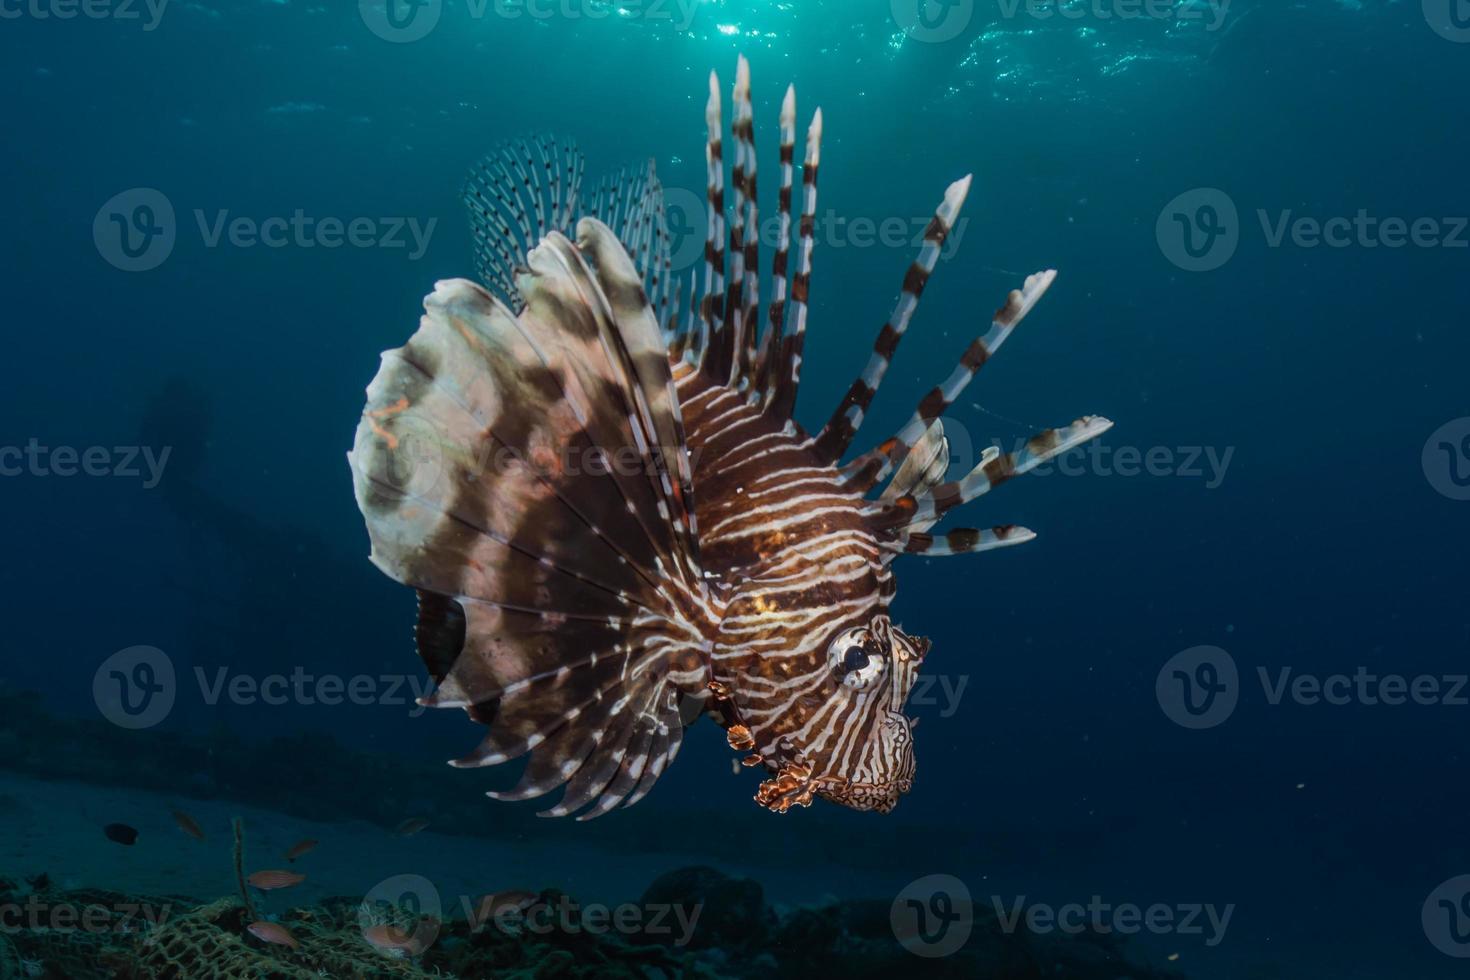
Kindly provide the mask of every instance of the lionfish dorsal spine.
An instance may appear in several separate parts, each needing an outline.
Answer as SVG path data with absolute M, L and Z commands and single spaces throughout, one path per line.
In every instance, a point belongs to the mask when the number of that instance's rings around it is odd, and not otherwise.
M 844 398 L 814 441 L 814 450 L 822 460 L 833 464 L 845 455 L 865 416 L 917 308 L 929 278 L 933 272 L 970 190 L 972 177 L 968 175 L 950 185 L 926 229 L 921 249 L 905 276 L 899 300 L 873 345 L 873 352 L 863 373 L 853 382 Z
M 725 327 L 723 313 L 725 286 L 725 204 L 722 105 L 717 72 L 712 71 L 709 80 L 709 95 L 706 110 L 707 136 L 706 152 L 707 174 L 707 229 L 704 270 L 704 290 L 700 300 L 700 320 L 709 338 L 701 350 L 700 368 L 713 376 L 717 375 L 724 341 Z
M 772 380 L 773 389 L 765 407 L 766 413 L 789 422 L 793 416 L 799 387 L 808 314 L 815 234 L 815 225 L 823 127 L 823 115 L 820 107 L 815 110 L 809 129 L 802 177 L 803 187 L 803 206 L 799 225 L 795 273 L 792 278 L 789 310 L 790 330 L 781 338 L 780 351 Z
M 724 303 L 725 321 L 721 329 L 729 348 L 722 354 L 726 362 L 721 380 L 727 387 L 738 388 L 746 377 L 742 360 L 746 328 L 744 294 L 748 286 L 747 277 L 759 269 L 748 269 L 746 239 L 748 230 L 751 240 L 758 239 L 758 225 L 748 210 L 755 201 L 746 176 L 755 165 L 754 153 L 749 141 L 753 130 L 748 61 L 740 55 L 732 96 L 733 117 L 731 130 L 734 149 L 731 183 L 734 193 L 733 216 L 729 229 L 728 251 L 730 264 L 729 284 Z
M 794 158 L 796 131 L 796 95 L 794 85 L 788 87 L 783 99 L 780 115 L 780 184 L 778 200 L 778 235 L 772 270 L 772 297 L 768 310 L 766 328 L 759 342 L 753 369 L 753 380 L 749 396 L 752 402 L 766 403 L 770 396 L 776 358 L 784 330 L 788 285 L 788 272 L 792 226 L 792 207 L 795 165 Z

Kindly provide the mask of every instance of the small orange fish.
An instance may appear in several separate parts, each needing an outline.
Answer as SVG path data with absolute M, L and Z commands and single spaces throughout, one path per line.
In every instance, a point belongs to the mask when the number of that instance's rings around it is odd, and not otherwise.
M 299 943 L 285 927 L 275 923 L 263 921 L 252 922 L 247 928 L 247 931 L 261 941 L 271 944 L 285 946 L 294 950 L 299 948 Z
M 292 887 L 301 883 L 306 880 L 304 875 L 284 870 L 263 870 L 251 874 L 247 879 L 248 883 L 253 887 L 263 891 L 273 890 Z
M 299 858 L 304 856 L 314 850 L 319 845 L 319 841 L 315 839 L 304 839 L 292 847 L 285 855 L 285 859 L 289 862 L 293 862 Z
M 188 835 L 200 841 L 204 841 L 206 837 L 201 827 L 193 818 L 183 811 L 175 809 L 171 811 L 171 815 L 180 829 Z
M 405 820 L 396 827 L 394 833 L 401 837 L 411 837 L 427 828 L 431 824 L 429 820 L 422 818 L 410 818 Z
M 363 937 L 367 943 L 385 954 L 396 957 L 416 957 L 426 949 L 426 944 L 419 936 L 417 931 L 411 933 L 400 927 L 388 924 L 379 924 L 363 930 Z

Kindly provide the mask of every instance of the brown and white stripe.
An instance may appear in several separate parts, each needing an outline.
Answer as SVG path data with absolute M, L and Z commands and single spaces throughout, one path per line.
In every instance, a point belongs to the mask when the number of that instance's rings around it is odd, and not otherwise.
M 651 162 L 603 181 L 583 208 L 581 154 L 549 137 L 509 144 L 479 164 L 466 187 L 480 277 L 498 296 L 465 281 L 441 282 L 427 299 L 419 330 L 403 348 L 388 352 L 369 391 L 351 460 L 378 567 L 418 592 L 418 650 L 438 685 L 426 705 L 461 708 L 486 728 L 483 742 L 455 765 L 481 768 L 528 756 L 519 784 L 490 795 L 514 801 L 566 789 L 547 815 L 594 817 L 644 797 L 682 745 L 681 701 L 704 706 L 728 728 L 730 741 L 768 771 L 756 800 L 780 812 L 819 796 L 860 809 L 889 810 L 914 779 L 911 724 L 902 712 L 928 647 L 890 622 L 896 554 L 954 555 L 1019 544 L 1035 535 L 1021 527 L 930 531 L 952 509 L 1106 430 L 1108 421 L 1092 417 L 1043 433 L 1011 456 L 991 449 L 963 480 L 945 482 L 949 451 L 940 417 L 1053 281 L 1050 271 L 1028 279 L 898 434 L 845 468 L 837 469 L 892 361 L 971 185 L 968 177 L 949 187 L 864 370 L 819 434 L 809 438 L 794 419 L 808 321 L 823 117 L 817 109 L 808 132 L 794 269 L 791 262 L 796 106 L 794 88 L 781 101 L 780 233 L 764 334 L 760 335 L 759 199 L 749 64 L 741 58 L 733 92 L 733 216 L 726 228 L 722 114 L 718 78 L 712 73 L 706 111 L 709 226 L 702 283 L 691 280 L 688 303 L 671 275 L 668 231 L 659 182 Z M 537 460 L 619 456 L 638 463 L 586 470 Z M 891 472 L 894 478 L 876 500 L 867 494 Z

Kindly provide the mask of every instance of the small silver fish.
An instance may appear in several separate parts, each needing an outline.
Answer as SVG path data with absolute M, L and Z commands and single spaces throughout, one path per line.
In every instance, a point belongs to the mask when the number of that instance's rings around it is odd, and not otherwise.
M 411 837 L 423 831 L 430 825 L 430 820 L 423 818 L 410 818 L 403 821 L 395 828 L 394 833 L 400 837 Z

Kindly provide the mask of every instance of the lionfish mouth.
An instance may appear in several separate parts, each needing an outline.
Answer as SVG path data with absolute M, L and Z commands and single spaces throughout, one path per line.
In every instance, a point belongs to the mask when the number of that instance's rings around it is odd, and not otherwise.
M 873 811 L 885 814 L 890 812 L 895 808 L 900 797 L 912 789 L 912 779 L 893 780 L 879 783 L 860 783 L 833 779 L 817 790 L 817 796 L 859 811 Z

